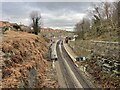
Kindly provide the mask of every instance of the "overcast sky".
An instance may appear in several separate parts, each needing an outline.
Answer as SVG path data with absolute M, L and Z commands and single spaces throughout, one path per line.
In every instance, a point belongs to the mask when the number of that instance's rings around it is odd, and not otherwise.
M 30 13 L 33 11 L 39 11 L 37 12 L 41 13 L 43 25 L 44 27 L 57 28 L 65 29 L 70 30 L 75 27 L 74 26 L 74 25 L 83 18 L 91 7 L 91 2 L 2 2 L 2 17 L 0 17 L 0 20 L 4 20 L 12 22 L 15 22 L 19 24 L 21 22 L 22 24 L 29 25 L 31 22 L 30 17 Z M 1 7 L 1 2 L 0 5 Z M 1 10 L 0 12 L 1 14 Z

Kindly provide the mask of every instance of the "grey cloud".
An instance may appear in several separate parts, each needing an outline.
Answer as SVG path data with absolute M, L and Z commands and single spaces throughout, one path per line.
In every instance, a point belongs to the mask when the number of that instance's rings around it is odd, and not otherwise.
M 49 27 L 60 27 L 64 28 L 69 27 L 74 27 L 74 24 L 80 20 L 86 12 L 86 10 L 87 10 L 89 6 L 90 8 L 91 3 L 87 2 L 71 2 L 73 3 L 67 2 L 58 2 L 60 3 L 56 2 L 3 2 L 2 5 L 2 19 L 7 19 L 8 17 L 10 21 L 15 22 L 15 21 L 19 23 L 21 20 L 21 22 L 26 24 L 30 24 L 30 20 L 28 19 L 30 19 L 29 15 L 30 17 L 30 12 L 35 11 L 39 11 L 41 12 L 44 25 L 44 26 Z
M 84 12 L 86 8 L 87 7 L 92 3 L 88 2 L 71 2 L 73 3 L 69 2 L 48 2 L 50 3 L 44 2 L 37 3 L 35 2 L 31 2 L 33 3 L 28 3 L 29 6 L 33 6 L 34 8 L 38 8 L 47 9 L 48 10 L 49 8 L 49 11 L 63 11 L 61 10 L 65 11 L 63 10 L 73 11 L 80 12 Z
M 104 1 L 105 2 L 107 0 L 43 0 L 45 1 L 41 0 L 3 0 L 1 1 L 8 2 L 99 2 Z M 109 2 L 114 2 L 116 0 L 109 0 Z
M 17 16 L 20 17 L 21 16 L 25 16 L 27 14 L 28 8 L 27 8 L 25 3 L 19 2 L 20 3 L 16 2 L 12 3 L 14 2 L 4 2 L 6 3 L 2 3 L 2 10 L 3 14 L 11 15 L 12 16 L 13 15 L 17 17 Z

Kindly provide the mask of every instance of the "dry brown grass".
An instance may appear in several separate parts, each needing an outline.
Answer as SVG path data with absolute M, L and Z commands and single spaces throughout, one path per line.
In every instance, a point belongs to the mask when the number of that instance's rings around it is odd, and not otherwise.
M 38 82 L 41 82 L 36 86 L 43 87 L 42 84 L 43 82 L 44 84 L 45 74 L 45 70 L 47 66 L 46 60 L 43 57 L 43 56 L 47 51 L 46 44 L 47 44 L 44 39 L 40 37 L 33 34 L 29 34 L 25 32 L 24 32 L 6 31 L 3 39 L 2 46 L 2 50 L 6 56 L 7 55 L 8 55 L 6 59 L 6 57 L 3 58 L 3 68 L 2 70 L 3 74 L 2 78 L 2 87 L 5 88 L 12 88 L 19 87 L 24 83 L 26 84 L 25 87 L 28 87 L 28 75 L 29 71 L 33 68 L 35 69 L 37 74 L 36 77 L 37 79 L 38 77 Z

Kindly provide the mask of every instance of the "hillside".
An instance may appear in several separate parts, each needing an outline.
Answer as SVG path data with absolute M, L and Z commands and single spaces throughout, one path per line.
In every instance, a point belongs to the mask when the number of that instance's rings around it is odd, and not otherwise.
M 20 87 L 18 88 L 27 87 L 25 88 L 32 87 L 32 88 L 35 87 L 39 88 L 44 87 L 48 87 L 47 83 L 45 79 L 47 78 L 46 75 L 46 70 L 48 67 L 47 61 L 44 58 L 44 56 L 48 50 L 46 46 L 47 44 L 45 40 L 41 37 L 33 34 L 29 34 L 25 32 L 24 32 L 6 31 L 4 35 L 4 36 L 2 44 L 2 55 L 3 53 L 2 62 L 3 66 L 2 67 L 2 87 L 5 88 L 13 88 Z
M 92 79 L 91 81 L 97 86 L 101 88 L 101 87 L 106 88 L 117 88 L 115 87 L 119 88 L 120 86 L 119 81 L 120 83 L 119 74 L 119 66 L 116 65 L 119 65 L 119 43 L 117 42 L 102 41 L 86 40 L 77 40 L 75 41 L 70 41 L 68 45 L 70 46 L 77 56 L 79 56 L 86 57 L 86 61 L 82 62 L 79 62 L 80 67 L 81 66 L 83 66 L 87 65 L 86 70 L 86 72 L 90 74 L 91 76 L 92 74 Z M 115 72 L 116 70 L 117 72 L 117 73 Z

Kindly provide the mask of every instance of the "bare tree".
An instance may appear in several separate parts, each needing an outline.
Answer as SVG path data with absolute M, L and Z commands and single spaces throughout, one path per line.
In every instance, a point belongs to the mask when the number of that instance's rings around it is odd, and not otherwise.
M 110 15 L 110 10 L 111 4 L 107 1 L 103 3 L 104 5 L 104 11 L 107 21 L 109 19 Z
M 89 32 L 90 26 L 90 20 L 89 22 L 88 18 L 83 18 L 83 20 L 79 22 L 75 25 L 75 32 L 78 36 L 78 38 L 83 39 L 84 39 L 84 35 L 88 30 Z
M 32 20 L 32 24 L 34 31 L 34 32 L 37 36 L 39 32 L 40 32 L 41 22 L 41 13 L 40 15 L 37 11 L 33 11 L 30 16 L 30 17 Z
M 117 10 L 118 8 L 118 27 L 120 27 L 120 2 L 119 0 L 117 8 L 118 6 Z
M 96 4 L 91 5 L 93 6 L 88 12 L 87 16 L 88 16 L 86 20 L 84 17 L 83 21 L 80 22 L 75 25 L 75 33 L 78 34 L 79 38 L 85 39 L 87 37 L 85 36 L 99 37 L 105 33 L 111 34 L 111 36 L 114 31 L 117 32 L 118 32 L 118 30 L 117 26 L 120 27 L 120 1 L 112 2 L 108 2 L 108 0 L 105 1 L 107 2 L 103 2 Z
M 97 5 L 93 5 L 94 8 L 93 13 L 93 17 L 94 15 L 97 16 L 100 20 L 100 24 L 103 24 L 101 23 L 102 21 L 102 17 L 103 19 L 102 15 L 103 15 L 102 9 L 103 11 L 102 6 L 102 4 L 101 3 Z

